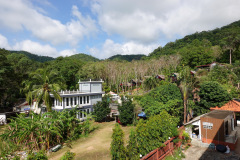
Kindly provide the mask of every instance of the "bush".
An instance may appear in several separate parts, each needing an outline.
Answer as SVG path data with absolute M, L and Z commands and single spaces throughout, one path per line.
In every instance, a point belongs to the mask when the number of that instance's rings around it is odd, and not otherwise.
M 126 159 L 126 150 L 124 146 L 124 142 L 123 139 L 124 135 L 123 131 L 118 123 L 117 124 L 116 122 L 115 127 L 113 130 L 111 146 L 110 151 L 111 149 L 112 160 Z
M 40 151 L 36 153 L 31 153 L 27 156 L 27 160 L 48 160 L 48 158 L 46 154 L 42 149 L 41 151 Z
M 189 135 L 186 131 L 183 131 L 182 137 L 183 136 L 184 137 L 183 142 L 183 143 L 187 143 L 189 139 L 190 141 L 191 139 Z
M 68 151 L 61 157 L 61 159 L 59 160 L 73 160 L 76 154 L 72 152 Z
M 185 156 L 179 147 L 178 149 L 174 151 L 173 155 L 169 155 L 164 159 L 167 160 L 180 160 L 184 158 L 185 158 Z
M 127 147 L 127 158 L 130 160 L 139 160 L 139 156 L 140 154 L 138 152 L 138 148 L 136 138 L 136 133 L 132 128 L 129 136 L 129 141 Z
M 161 114 L 150 117 L 148 121 L 146 121 L 140 120 L 137 126 L 136 131 L 136 136 L 139 152 L 140 154 L 145 155 L 155 149 L 163 146 L 163 144 L 169 137 L 173 137 L 178 135 L 177 124 L 178 123 L 177 119 L 168 114 L 166 111 L 162 111 Z

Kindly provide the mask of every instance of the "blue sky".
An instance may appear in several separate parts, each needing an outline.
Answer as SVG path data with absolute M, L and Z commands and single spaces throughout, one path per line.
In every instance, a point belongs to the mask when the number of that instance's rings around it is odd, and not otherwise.
M 63 56 L 68 56 L 79 53 L 84 53 L 89 54 L 101 59 L 104 59 L 116 54 L 147 54 L 151 52 L 159 46 L 163 46 L 168 42 L 184 37 L 185 35 L 212 29 L 226 25 L 235 21 L 240 20 L 240 0 L 142 0 L 0 0 L 0 48 L 12 50 L 24 50 L 35 54 L 54 57 Z

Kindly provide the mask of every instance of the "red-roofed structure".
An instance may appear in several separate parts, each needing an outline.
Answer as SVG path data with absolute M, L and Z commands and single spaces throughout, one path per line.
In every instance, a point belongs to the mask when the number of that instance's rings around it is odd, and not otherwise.
M 210 108 L 211 112 L 213 110 L 226 110 L 235 112 L 239 112 L 240 114 L 240 102 L 236 101 L 237 100 L 233 100 L 231 101 L 230 101 L 221 107 L 218 107 L 218 106 Z

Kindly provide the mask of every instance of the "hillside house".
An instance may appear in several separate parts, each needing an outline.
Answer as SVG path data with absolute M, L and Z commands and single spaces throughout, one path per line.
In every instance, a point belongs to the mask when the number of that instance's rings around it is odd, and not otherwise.
M 237 136 L 237 132 L 239 128 L 235 124 L 236 119 L 235 118 L 235 113 L 231 111 L 215 110 L 197 117 L 193 119 L 189 122 L 185 124 L 186 128 L 186 131 L 190 134 L 191 138 L 200 140 L 204 143 L 209 143 L 207 144 L 213 143 L 216 145 L 218 144 L 227 145 L 233 150 L 235 149 L 238 137 Z
M 165 75 L 156 75 L 156 78 L 160 80 L 165 80 Z
M 79 79 L 79 89 L 75 91 L 63 91 L 59 92 L 60 97 L 61 95 L 62 101 L 63 102 L 61 102 L 56 99 L 55 99 L 53 95 L 50 96 L 54 98 L 54 101 L 53 110 L 60 111 L 61 111 L 64 109 L 72 109 L 72 107 L 76 107 L 81 111 L 77 116 L 78 119 L 83 120 L 87 118 L 86 114 L 84 114 L 84 112 L 88 114 L 93 111 L 93 105 L 97 103 L 98 101 L 102 101 L 102 94 L 104 94 L 104 92 L 102 90 L 102 85 L 103 81 L 102 80 L 98 81 L 91 81 L 91 78 L 90 81 L 80 81 Z
M 174 73 L 170 76 L 172 81 L 173 82 L 177 82 L 179 78 L 179 73 Z
M 195 70 L 204 69 L 205 69 L 209 71 L 217 65 L 220 66 L 224 66 L 224 65 L 217 62 L 212 62 L 214 63 L 204 65 L 196 66 L 197 69 Z

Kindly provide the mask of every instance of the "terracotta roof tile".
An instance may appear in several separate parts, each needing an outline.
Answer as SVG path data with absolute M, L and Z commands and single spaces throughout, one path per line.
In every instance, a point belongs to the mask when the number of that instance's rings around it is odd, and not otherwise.
M 230 101 L 221 107 L 220 108 L 217 106 L 209 109 L 212 110 L 225 110 L 237 112 L 240 112 L 240 102 L 236 101 L 237 100 L 234 100 Z

